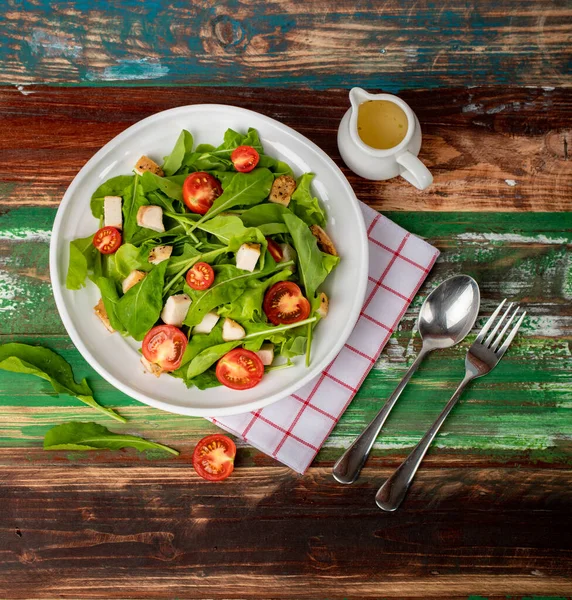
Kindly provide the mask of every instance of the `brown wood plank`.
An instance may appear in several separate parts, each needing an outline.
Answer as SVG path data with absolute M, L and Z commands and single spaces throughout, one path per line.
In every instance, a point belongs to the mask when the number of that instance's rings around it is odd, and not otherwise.
M 348 488 L 333 482 L 329 469 L 313 468 L 305 478 L 295 477 L 286 467 L 240 468 L 225 484 L 210 484 L 199 479 L 182 459 L 167 470 L 160 465 L 82 465 L 65 460 L 61 465 L 41 466 L 24 463 L 18 468 L 0 466 L 2 514 L 0 518 L 0 588 L 3 598 L 173 598 L 307 598 L 378 597 L 443 598 L 467 595 L 572 594 L 572 526 L 570 472 L 548 469 L 421 469 L 404 507 L 396 514 L 381 513 L 373 503 L 373 493 L 390 469 L 366 470 L 362 482 Z
M 424 144 L 420 155 L 434 173 L 435 182 L 426 192 L 420 192 L 399 178 L 384 182 L 370 182 L 353 175 L 343 166 L 336 146 L 336 133 L 339 122 L 349 104 L 346 91 L 321 92 L 232 88 L 181 88 L 91 89 L 38 87 L 27 96 L 12 88 L 0 88 L 0 105 L 4 130 L 11 133 L 0 138 L 0 210 L 25 205 L 56 206 L 76 173 L 95 151 L 131 124 L 158 111 L 181 105 L 205 102 L 225 102 L 258 111 L 290 125 L 317 143 L 343 168 L 359 198 L 379 210 L 462 211 L 562 211 L 572 209 L 572 171 L 569 153 L 572 146 L 572 92 L 559 89 L 506 88 L 453 89 L 402 93 L 420 118 L 424 134 Z

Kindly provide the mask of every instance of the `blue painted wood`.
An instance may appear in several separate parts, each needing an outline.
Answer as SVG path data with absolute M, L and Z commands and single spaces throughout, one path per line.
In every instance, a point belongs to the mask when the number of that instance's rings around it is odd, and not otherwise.
M 534 3 L 518 0 L 472 3 L 456 0 L 442 4 L 426 0 L 417 2 L 358 0 L 287 1 L 271 3 L 247 3 L 237 0 L 206 2 L 199 0 L 124 0 L 115 3 L 102 0 L 72 0 L 61 4 L 46 0 L 7 0 L 0 6 L 0 83 L 47 83 L 95 85 L 141 84 L 236 85 L 315 88 L 320 89 L 344 87 L 357 84 L 396 92 L 400 89 L 489 84 L 568 85 L 571 64 L 569 27 L 572 10 L 566 1 L 539 0 Z

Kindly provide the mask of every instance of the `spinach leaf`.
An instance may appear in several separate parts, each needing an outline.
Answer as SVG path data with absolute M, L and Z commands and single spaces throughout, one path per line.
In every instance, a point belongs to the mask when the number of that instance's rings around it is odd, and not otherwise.
M 253 207 L 240 214 L 240 218 L 247 227 L 259 227 L 271 223 L 284 223 L 284 214 L 292 214 L 288 208 L 278 204 L 270 203 L 265 203 Z
M 166 176 L 174 175 L 181 167 L 185 154 L 192 151 L 193 143 L 193 137 L 189 131 L 183 129 L 170 155 L 165 157 L 163 166 L 162 168 Z
M 188 263 L 190 259 L 200 256 L 200 252 L 193 246 L 191 244 L 185 243 L 181 255 L 173 256 L 169 259 L 166 272 L 166 276 L 169 277 L 179 272 Z
M 272 171 L 275 177 L 286 175 L 293 176 L 293 172 L 289 165 L 284 162 L 267 155 L 261 155 L 257 166 L 267 168 Z
M 282 223 L 268 223 L 263 225 L 259 225 L 258 228 L 262 234 L 262 235 L 267 236 L 277 235 L 279 234 L 290 233 L 286 225 Z
M 111 409 L 103 407 L 94 400 L 93 393 L 84 378 L 78 385 L 74 378 L 71 366 L 60 356 L 51 350 L 40 346 L 33 346 L 21 343 L 7 343 L 0 346 L 0 369 L 17 373 L 25 373 L 35 375 L 50 382 L 57 394 L 64 393 L 75 397 L 89 406 L 121 422 L 126 422 L 126 419 Z
M 106 277 L 99 277 L 96 282 L 102 296 L 102 300 L 111 325 L 115 330 L 121 333 L 125 333 L 125 329 L 117 314 L 117 305 L 120 299 L 116 283 L 113 279 Z
M 340 261 L 340 257 L 325 253 L 322 253 L 322 263 L 328 274 L 337 266 Z
M 172 178 L 160 177 L 150 171 L 146 171 L 141 177 L 141 187 L 144 193 L 148 193 L 159 190 L 170 198 L 182 202 L 182 184 L 186 176 Z
M 125 197 L 135 177 L 132 175 L 127 176 L 121 175 L 109 179 L 97 188 L 91 197 L 90 206 L 93 216 L 98 219 L 103 217 L 104 200 L 105 196 L 118 196 Z
M 135 234 L 140 229 L 137 223 L 137 215 L 139 208 L 149 204 L 149 203 L 143 192 L 142 188 L 139 182 L 139 175 L 136 175 L 127 193 L 124 197 L 123 206 L 123 242 L 130 242 Z
M 197 225 L 197 228 L 213 235 L 227 246 L 231 239 L 244 235 L 248 231 L 241 219 L 236 216 L 219 215 L 204 223 Z
M 267 169 L 257 169 L 251 173 L 236 173 L 230 181 L 221 195 L 215 201 L 209 210 L 195 225 L 200 224 L 214 217 L 220 213 L 236 206 L 246 206 L 258 204 L 268 197 L 273 181 L 273 174 Z
M 117 315 L 127 331 L 134 339 L 140 341 L 158 320 L 163 307 L 162 296 L 165 273 L 168 261 L 163 261 L 152 269 L 142 281 L 131 288 L 122 297 L 117 304 Z
M 147 440 L 137 436 L 117 433 L 112 432 L 103 426 L 92 422 L 69 422 L 55 426 L 46 433 L 44 440 L 44 450 L 94 450 L 103 449 L 116 450 L 128 447 L 134 448 L 139 451 L 154 450 L 163 450 L 177 456 L 178 451 L 164 445 Z
M 134 270 L 150 271 L 153 267 L 147 260 L 143 260 L 141 255 L 142 253 L 141 249 L 134 245 L 129 243 L 125 243 L 119 248 L 115 254 L 115 265 L 118 273 L 123 280 L 125 278 Z
M 214 367 L 209 369 L 197 375 L 191 379 L 184 381 L 189 388 L 192 384 L 199 389 L 203 390 L 215 387 L 218 387 L 222 385 L 216 376 Z
M 317 198 L 313 196 L 310 189 L 311 183 L 314 177 L 314 173 L 306 173 L 299 178 L 296 189 L 291 196 L 291 201 L 289 208 L 301 219 L 308 225 L 317 224 L 324 228 L 326 223 L 326 218 Z
M 186 379 L 191 379 L 204 372 L 227 353 L 234 348 L 241 344 L 241 340 L 236 340 L 238 341 L 226 342 L 210 347 L 204 350 L 191 360 L 187 368 Z
M 304 221 L 291 214 L 284 215 L 284 220 L 288 228 L 293 239 L 294 245 L 298 255 L 298 264 L 303 285 L 305 289 L 306 295 L 310 301 L 315 295 L 318 288 L 328 275 L 328 272 L 323 264 L 322 253 L 318 248 L 316 239 Z
M 245 348 L 254 351 L 259 350 L 263 342 L 267 340 L 275 344 L 282 344 L 289 339 L 290 335 L 303 336 L 306 334 L 306 325 L 313 323 L 317 321 L 317 317 L 313 316 L 305 320 L 292 324 L 273 326 L 267 323 L 261 322 L 244 321 L 240 324 L 245 328 L 246 336 L 241 340 Z
M 93 272 L 96 259 L 99 252 L 93 245 L 93 234 L 91 236 L 74 240 L 70 242 L 70 255 L 67 275 L 66 278 L 66 288 L 72 290 L 78 290 L 85 285 L 85 279 L 89 272 Z

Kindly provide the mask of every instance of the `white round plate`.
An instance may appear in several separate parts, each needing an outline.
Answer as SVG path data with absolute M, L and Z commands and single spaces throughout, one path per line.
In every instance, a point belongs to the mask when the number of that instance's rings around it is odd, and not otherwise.
M 316 145 L 292 129 L 270 118 L 249 110 L 225 105 L 191 105 L 164 111 L 149 117 L 130 127 L 107 144 L 91 158 L 74 179 L 65 194 L 55 219 L 50 249 L 50 270 L 56 304 L 68 334 L 87 362 L 103 377 L 122 392 L 148 405 L 179 414 L 216 417 L 259 409 L 293 393 L 314 378 L 333 360 L 348 338 L 357 320 L 365 295 L 368 267 L 367 236 L 359 204 L 349 183 L 334 162 Z M 223 387 L 205 390 L 187 389 L 182 381 L 165 375 L 158 378 L 145 372 L 140 362 L 139 343 L 107 332 L 92 310 L 100 296 L 97 287 L 90 282 L 79 291 L 70 291 L 65 286 L 70 240 L 88 236 L 97 229 L 98 223 L 91 213 L 89 204 L 92 193 L 103 182 L 113 176 L 132 173 L 133 166 L 143 153 L 160 162 L 169 153 L 183 128 L 191 131 L 195 143 L 220 144 L 227 127 L 244 133 L 250 127 L 257 129 L 266 153 L 287 162 L 299 176 L 303 172 L 315 172 L 314 192 L 320 199 L 328 214 L 327 228 L 341 256 L 341 262 L 323 286 L 331 301 L 328 317 L 315 329 L 310 369 L 305 368 L 303 357 L 295 358 L 295 367 L 269 373 L 255 389 L 236 391 Z

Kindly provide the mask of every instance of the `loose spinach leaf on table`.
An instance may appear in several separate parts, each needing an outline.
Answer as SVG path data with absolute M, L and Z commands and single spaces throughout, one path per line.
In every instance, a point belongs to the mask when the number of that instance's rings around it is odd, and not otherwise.
M 105 196 L 119 196 L 125 198 L 126 195 L 133 181 L 134 177 L 133 175 L 119 175 L 108 180 L 98 187 L 91 197 L 90 206 L 93 216 L 98 219 L 103 216 L 104 200 Z
M 70 242 L 70 255 L 68 269 L 66 279 L 66 288 L 72 290 L 78 290 L 85 285 L 85 280 L 89 272 L 93 272 L 96 260 L 98 260 L 99 251 L 93 246 L 93 234 L 91 236 L 74 240 Z
M 323 263 L 322 254 L 317 245 L 317 241 L 307 225 L 301 219 L 296 216 L 291 214 L 284 215 L 284 220 L 288 228 L 293 239 L 295 249 L 298 255 L 298 264 L 302 282 L 309 300 L 314 297 L 318 288 L 328 275 L 328 272 Z
M 63 358 L 51 350 L 40 346 L 33 346 L 21 343 L 7 343 L 0 346 L 0 369 L 17 373 L 33 374 L 50 382 L 53 388 L 58 394 L 63 393 L 76 397 L 89 406 L 121 422 L 126 422 L 126 419 L 111 409 L 99 405 L 93 397 L 93 393 L 85 379 L 78 383 L 74 379 L 72 368 Z
M 272 173 L 267 169 L 257 169 L 250 173 L 236 173 L 226 187 L 221 195 L 215 201 L 209 210 L 195 225 L 200 224 L 214 217 L 220 213 L 236 206 L 249 206 L 258 204 L 265 200 L 268 196 L 274 179 Z
M 173 175 L 181 168 L 185 154 L 192 151 L 193 143 L 193 137 L 189 131 L 183 130 L 179 136 L 171 153 L 164 159 L 163 170 L 165 175 L 169 176 Z
M 165 273 L 168 261 L 163 261 L 152 269 L 141 282 L 129 289 L 117 304 L 117 315 L 127 331 L 135 339 L 140 341 L 153 326 L 159 318 L 163 306 L 162 297 Z
M 314 173 L 305 173 L 298 180 L 296 189 L 292 195 L 289 207 L 293 213 L 309 225 L 317 224 L 324 228 L 326 223 L 326 218 L 317 198 L 312 195 L 310 187 L 314 177 Z
M 134 448 L 141 452 L 148 450 L 162 450 L 175 455 L 180 454 L 176 449 L 136 436 L 112 432 L 103 426 L 92 422 L 68 422 L 56 426 L 46 432 L 44 440 L 44 450 L 78 450 L 83 451 L 103 449 L 116 450 L 128 447 Z

